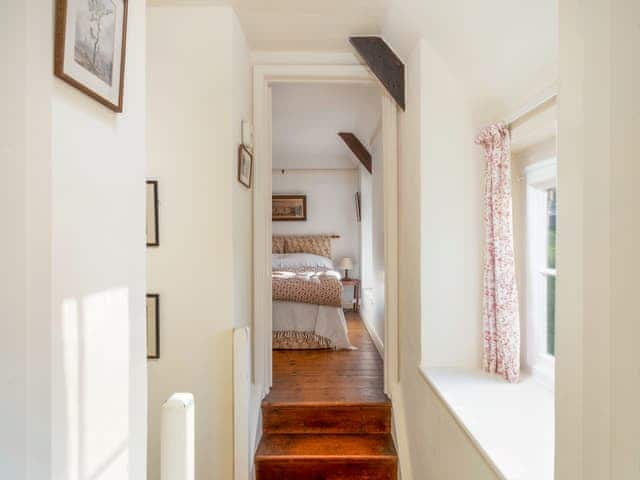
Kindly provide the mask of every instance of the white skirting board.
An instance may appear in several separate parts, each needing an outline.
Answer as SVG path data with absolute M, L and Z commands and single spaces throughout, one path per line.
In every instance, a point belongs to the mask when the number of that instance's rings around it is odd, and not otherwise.
M 384 346 L 382 341 L 377 333 L 368 320 L 369 318 L 369 312 L 373 312 L 375 309 L 375 305 L 373 300 L 367 291 L 363 289 L 361 301 L 360 316 L 378 352 L 383 359 L 384 357 Z
M 409 449 L 406 426 L 406 421 L 402 391 L 400 385 L 396 384 L 392 389 L 391 400 L 392 398 L 392 433 L 396 447 L 398 457 L 399 471 L 399 480 L 413 480 L 412 468 L 409 453 Z
M 162 406 L 161 460 L 161 480 L 195 480 L 195 409 L 194 398 L 191 393 L 174 393 Z
M 251 468 L 250 428 L 249 426 L 251 395 L 251 337 L 249 327 L 234 329 L 233 340 L 233 365 L 234 413 L 234 480 L 249 480 Z

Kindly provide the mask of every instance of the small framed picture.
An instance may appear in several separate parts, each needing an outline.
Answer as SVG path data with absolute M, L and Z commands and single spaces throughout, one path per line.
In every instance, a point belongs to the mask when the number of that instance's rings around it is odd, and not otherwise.
M 307 206 L 306 195 L 272 195 L 272 221 L 307 221 Z
M 126 48 L 126 36 L 128 0 L 57 0 L 56 7 L 55 50 L 55 59 L 54 74 L 63 80 L 115 112 L 123 112 L 123 94 Z
M 356 192 L 355 196 L 355 200 L 356 216 L 357 223 L 361 223 L 362 218 L 361 215 L 361 196 L 360 192 Z
M 240 145 L 238 149 L 238 181 L 247 188 L 251 188 L 252 177 L 253 163 L 253 155 L 244 145 Z
M 146 245 L 149 247 L 155 247 L 159 246 L 159 231 L 158 208 L 158 182 L 153 180 L 148 180 L 146 183 Z
M 159 318 L 159 294 L 146 294 L 146 310 L 147 332 L 147 359 L 160 359 L 160 341 Z

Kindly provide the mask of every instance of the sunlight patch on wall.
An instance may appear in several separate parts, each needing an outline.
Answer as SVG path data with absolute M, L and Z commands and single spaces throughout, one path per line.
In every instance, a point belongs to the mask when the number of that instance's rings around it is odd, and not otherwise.
M 75 480 L 97 480 L 111 478 L 128 478 L 129 462 L 129 376 L 130 354 L 129 297 L 128 288 L 115 288 L 86 296 L 79 302 L 75 299 L 68 299 L 63 302 L 62 313 L 65 388 L 67 417 L 66 452 L 68 478 Z

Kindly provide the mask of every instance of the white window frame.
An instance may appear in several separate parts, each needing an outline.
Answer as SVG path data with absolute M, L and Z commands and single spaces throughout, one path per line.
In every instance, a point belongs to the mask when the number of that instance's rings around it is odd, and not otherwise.
M 553 391 L 555 378 L 555 358 L 547 353 L 547 312 L 546 279 L 549 275 L 557 278 L 557 271 L 546 267 L 547 252 L 546 243 L 539 240 L 546 237 L 548 227 L 546 211 L 547 205 L 547 190 L 551 188 L 557 188 L 557 160 L 553 158 L 529 166 L 524 171 L 527 186 L 526 191 L 526 217 L 527 231 L 526 235 L 527 253 L 527 362 L 535 378 L 547 387 Z

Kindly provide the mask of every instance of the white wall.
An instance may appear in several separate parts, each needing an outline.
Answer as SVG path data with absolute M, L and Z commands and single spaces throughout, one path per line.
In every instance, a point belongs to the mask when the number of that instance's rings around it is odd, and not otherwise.
M 147 249 L 149 292 L 160 293 L 161 359 L 149 362 L 149 480 L 159 480 L 160 406 L 175 391 L 193 392 L 196 404 L 196 478 L 232 478 L 233 457 L 232 332 L 234 325 L 249 325 L 251 312 L 251 192 L 237 185 L 237 149 L 240 139 L 240 119 L 250 111 L 249 97 L 250 85 L 248 58 L 245 43 L 234 13 L 229 7 L 189 7 L 160 6 L 148 8 L 148 119 L 147 135 L 149 150 L 147 176 L 159 180 L 160 220 L 160 247 Z
M 253 190 L 245 187 L 237 181 L 237 164 L 232 164 L 231 181 L 233 186 L 232 197 L 233 219 L 234 297 L 234 327 L 250 326 L 253 308 Z M 242 138 L 240 125 L 243 120 L 252 123 L 253 119 L 252 110 L 253 93 L 252 88 L 252 70 L 250 62 L 248 46 L 238 19 L 234 16 L 233 20 L 232 43 L 233 53 L 232 57 L 233 73 L 233 118 L 232 127 L 234 138 L 234 148 L 242 143 Z
M 6 69 L 0 80 L 0 98 L 4 113 L 0 118 L 0 215 L 3 223 L 0 239 L 0 263 L 2 267 L 0 278 L 0 386 L 2 397 L 0 404 L 0 477 L 23 480 L 27 473 L 45 478 L 51 474 L 51 394 L 52 372 L 50 365 L 52 328 L 51 279 L 51 120 L 52 56 L 50 43 L 52 14 L 51 6 L 37 9 L 32 2 L 16 1 L 0 3 L 0 60 Z M 39 14 L 31 25 L 26 21 L 31 11 Z
M 385 275 L 384 236 L 384 195 L 383 186 L 384 180 L 382 142 L 381 130 L 369 146 L 372 157 L 372 175 L 362 165 L 359 170 L 362 209 L 361 236 L 362 272 L 362 287 L 361 316 L 363 320 L 373 331 L 373 336 L 377 336 L 381 344 L 384 345 Z
M 635 0 L 592 2 L 560 0 L 560 51 L 558 211 L 558 296 L 556 338 L 556 459 L 556 479 L 573 478 L 584 480 L 633 479 L 639 476 L 638 453 L 640 449 L 640 384 L 637 340 L 640 336 L 637 302 L 637 277 L 640 266 L 640 251 L 636 243 L 640 233 L 638 181 L 640 177 L 640 103 L 637 80 L 640 76 L 640 4 Z
M 412 470 L 421 479 L 461 478 L 492 479 L 499 478 L 417 370 L 421 360 L 444 361 L 443 354 L 453 352 L 459 355 L 454 361 L 470 362 L 473 358 L 479 365 L 478 346 L 472 345 L 480 326 L 478 278 L 481 237 L 472 216 L 478 214 L 480 197 L 472 193 L 479 191 L 481 179 L 477 156 L 472 153 L 473 133 L 464 104 L 454 98 L 457 85 L 442 66 L 436 54 L 422 39 L 410 52 L 403 52 L 407 67 L 407 110 L 399 115 L 399 315 L 400 383 Z M 404 32 L 401 24 L 388 24 L 384 33 L 393 46 Z M 451 269 L 466 278 L 459 279 L 463 288 L 453 284 L 452 276 L 441 269 Z M 450 338 L 436 332 L 437 328 L 447 329 L 450 321 L 453 327 Z M 438 179 L 441 174 L 443 183 L 451 189 L 445 192 L 435 183 Z M 449 346 L 439 349 L 433 343 L 437 338 Z M 466 345 L 466 351 L 451 345 L 452 341 Z M 469 329 L 456 339 L 465 321 Z M 445 291 L 445 287 L 455 289 L 456 297 Z M 451 264 L 437 258 L 439 251 Z M 443 274 L 442 285 L 436 283 L 439 274 Z M 439 113 L 444 116 L 441 126 L 437 122 Z M 447 235 L 451 235 L 452 245 L 446 245 Z M 452 119 L 455 114 L 462 116 L 462 121 Z M 444 107 L 453 109 L 451 114 L 443 111 Z M 449 220 L 444 216 L 445 212 L 454 217 Z
M 422 94 L 422 122 L 420 133 L 423 143 L 421 171 L 422 208 L 421 212 L 422 244 L 422 364 L 426 366 L 450 366 L 476 368 L 480 366 L 482 338 L 481 317 L 481 278 L 482 250 L 484 239 L 482 201 L 482 185 L 483 161 L 480 148 L 473 144 L 477 130 L 472 121 L 471 108 L 467 103 L 463 84 L 449 70 L 437 51 L 425 44 L 421 52 L 424 71 Z
M 360 239 L 359 225 L 356 220 L 355 201 L 355 194 L 358 190 L 358 171 L 354 169 L 350 171 L 334 172 L 290 173 L 283 174 L 274 173 L 272 179 L 273 194 L 305 194 L 307 198 L 307 222 L 272 222 L 273 235 L 330 234 L 338 234 L 341 238 L 332 240 L 332 257 L 337 268 L 342 257 L 348 256 L 354 259 L 354 271 L 349 275 L 359 277 L 360 267 L 359 243 Z
M 15 232 L 9 247 L 14 260 L 4 262 L 2 284 L 15 299 L 3 304 L 2 324 L 15 332 L 2 338 L 3 365 L 12 367 L 9 378 L 3 373 L 3 392 L 15 392 L 0 422 L 10 427 L 2 429 L 0 472 L 1 478 L 106 478 L 138 479 L 145 477 L 146 424 L 146 353 L 144 313 L 144 174 L 145 148 L 144 1 L 130 1 L 124 114 L 116 114 L 52 76 L 53 3 L 49 2 L 3 2 L 3 31 L 12 41 L 3 44 L 20 55 L 6 64 L 14 65 L 2 79 L 12 85 L 7 103 L 12 116 L 3 116 L 10 137 L 2 136 L 3 191 L 12 205 L 5 232 Z M 3 49 L 2 57 L 15 53 Z

